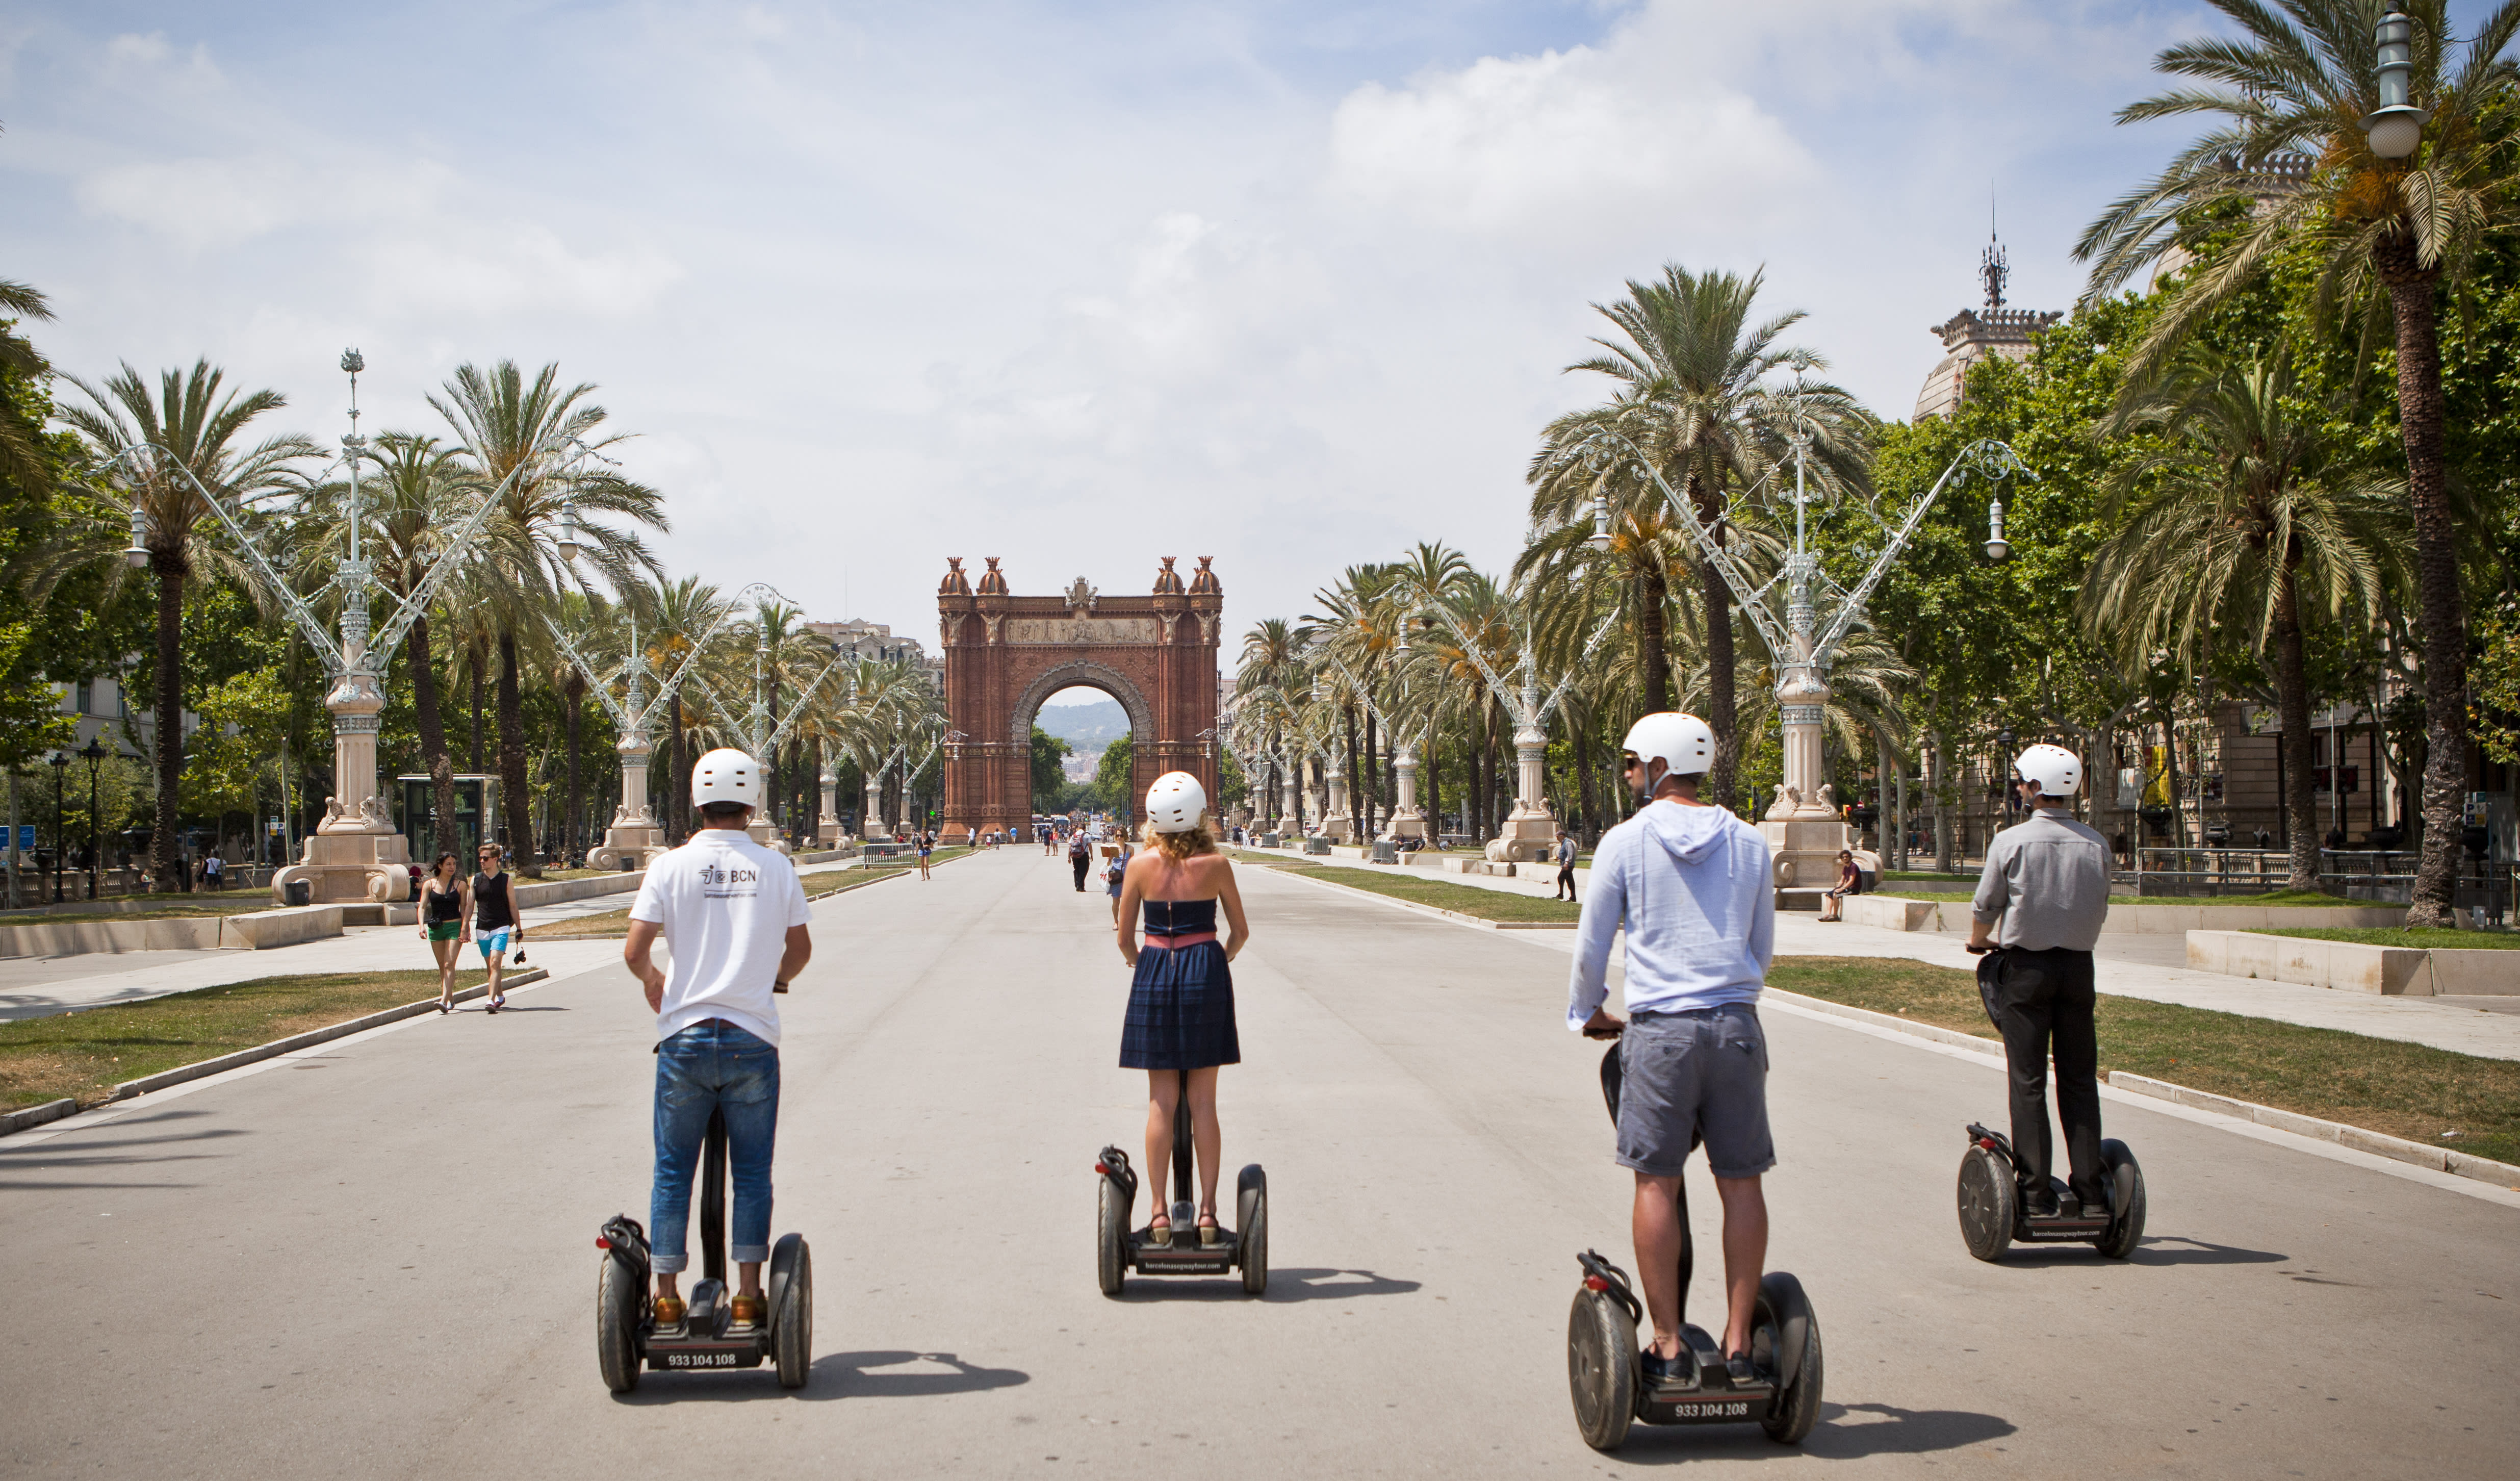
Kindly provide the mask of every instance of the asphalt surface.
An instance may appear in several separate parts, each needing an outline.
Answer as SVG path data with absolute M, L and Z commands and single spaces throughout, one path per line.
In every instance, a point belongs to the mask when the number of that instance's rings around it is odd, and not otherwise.
M 2002 1115 L 2001 1074 L 1973 1060 L 1782 1012 L 1771 1013 L 1774 1266 L 1802 1276 L 1825 1335 L 1826 1404 L 1799 1454 L 1746 1426 L 1637 1431 L 1614 1459 L 1585 1449 L 1569 1418 L 1563 1339 L 1578 1248 L 1595 1244 L 1624 1265 L 1628 1178 L 1612 1165 L 1592 1047 L 1562 1029 L 1564 953 L 1245 870 L 1256 939 L 1236 968 L 1245 1063 L 1222 1078 L 1227 1167 L 1268 1166 L 1275 1276 L 1262 1302 L 1226 1280 L 1133 1280 L 1114 1302 L 1093 1280 L 1094 1149 L 1140 1138 L 1144 1077 L 1114 1068 L 1126 985 L 1102 896 L 1072 893 L 1063 862 L 1013 848 L 823 902 L 814 962 L 787 1004 L 777 1227 L 811 1238 L 818 1288 L 813 1380 L 790 1395 L 769 1373 L 652 1374 L 624 1400 L 604 1390 L 594 1355 L 595 1229 L 616 1209 L 646 1215 L 652 1025 L 627 975 L 604 968 L 518 994 L 512 1012 L 427 1019 L 160 1099 L 103 1124 L 0 1140 L 0 1224 L 20 1338 L 0 1373 L 0 1471 L 13 1475 L 353 1476 L 912 1475 L 1535 1475 L 1675 1463 L 1744 1474 L 1857 1467 L 1877 1475 L 2508 1476 L 2520 1435 L 2520 1210 L 2135 1107 L 2107 1107 L 2148 1172 L 2151 1235 L 2123 1265 L 2075 1247 L 1981 1266 L 1961 1249 L 1952 1203 L 1964 1122 Z M 1714 1198 L 1692 1172 L 1702 1251 L 1696 1311 L 1712 1314 Z

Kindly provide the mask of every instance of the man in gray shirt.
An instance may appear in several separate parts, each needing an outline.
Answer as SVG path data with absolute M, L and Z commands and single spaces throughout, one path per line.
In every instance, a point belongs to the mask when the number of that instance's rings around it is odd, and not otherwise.
M 2010 1084 L 2011 1139 L 2025 1211 L 2042 1215 L 2059 1212 L 2050 1184 L 2051 1149 L 2046 1104 L 2047 1066 L 2052 1042 L 2058 1113 L 2065 1134 L 2072 1192 L 2082 1212 L 2105 1209 L 2100 1157 L 2101 1122 L 2096 1081 L 2095 996 L 2092 950 L 2107 914 L 2110 851 L 2101 834 L 2070 817 L 2071 799 L 2081 781 L 2080 757 L 2058 745 L 2037 744 L 2024 751 L 2015 763 L 2016 785 L 2030 816 L 1992 840 L 1972 905 L 1973 924 L 1966 950 L 1984 956 L 1977 973 L 1982 1002 L 2004 1042 Z

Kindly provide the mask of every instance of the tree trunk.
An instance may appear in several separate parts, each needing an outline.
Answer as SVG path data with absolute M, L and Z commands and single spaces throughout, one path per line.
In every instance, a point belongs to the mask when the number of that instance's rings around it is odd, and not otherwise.
M 1493 810 L 1491 803 L 1492 707 L 1483 694 L 1479 705 L 1479 728 L 1477 740 L 1470 759 L 1472 778 L 1472 802 L 1476 816 L 1470 820 L 1467 830 L 1474 843 L 1484 843 L 1488 836 L 1488 820 Z
M 409 664 L 413 681 L 417 726 L 430 782 L 435 818 L 431 834 L 433 845 L 430 866 L 437 853 L 457 853 L 461 862 L 452 768 L 432 664 L 430 630 L 426 615 L 415 618 L 408 639 Z
M 1573 830 L 1583 845 L 1589 847 L 1598 836 L 1594 769 L 1591 763 L 1593 748 L 1589 725 L 1579 729 L 1570 725 L 1571 740 L 1577 786 L 1577 817 Z
M 152 837 L 153 888 L 157 893 L 173 893 L 182 887 L 179 842 L 179 800 L 184 752 L 181 731 L 181 608 L 188 565 L 180 554 L 152 550 L 151 564 L 158 581 L 156 700 L 157 815 Z
M 582 851 L 585 841 L 583 827 L 582 765 L 581 740 L 582 706 L 586 687 L 583 679 L 572 672 L 564 688 L 567 750 L 565 830 L 562 851 Z
M 1948 767 L 1948 743 L 1941 732 L 1935 732 L 1927 756 L 1927 792 L 1934 816 L 1936 873 L 1949 874 L 1957 869 Z
M 1366 782 L 1361 821 L 1364 838 L 1369 841 L 1378 835 L 1375 827 L 1376 805 L 1379 801 L 1378 773 L 1375 765 L 1376 728 L 1373 713 L 1370 708 L 1365 716 L 1365 760 Z
M 2402 229 L 2375 248 L 2375 265 L 2392 297 L 2397 340 L 2397 380 L 2417 561 L 2427 727 L 2426 758 L 2422 788 L 2423 833 L 2408 926 L 2452 926 L 2467 746 L 2465 667 L 2467 635 L 2458 566 L 2457 535 L 2447 483 L 2443 401 L 2434 293 L 2438 270 L 2420 267 L 2411 234 Z
M 508 800 L 505 810 L 512 823 L 511 845 L 518 873 L 527 878 L 541 877 L 541 858 L 535 846 L 525 741 L 522 727 L 517 642 L 513 632 L 502 630 L 497 639 L 499 669 L 496 684 L 499 775 Z
M 1671 708 L 1671 680 L 1665 618 L 1668 600 L 1667 574 L 1659 564 L 1644 560 L 1638 564 L 1638 589 L 1636 614 L 1637 638 L 1642 684 L 1643 713 L 1655 713 Z
M 1425 783 L 1424 810 L 1427 817 L 1430 846 L 1440 847 L 1443 829 L 1440 777 L 1440 746 L 1434 727 L 1430 724 L 1425 735 L 1423 775 Z
M 2314 812 L 2310 707 L 2296 576 L 2300 557 L 2291 553 L 2277 575 L 2275 624 L 2277 683 L 2282 749 L 2288 754 L 2283 802 L 2288 821 L 2290 875 L 2285 888 L 2312 892 L 2318 888 L 2318 831 Z M 2331 787 L 2342 774 L 2331 758 Z
M 484 768 L 483 696 L 486 655 L 478 640 L 467 644 L 470 696 L 470 742 L 469 771 L 475 776 L 483 774 Z

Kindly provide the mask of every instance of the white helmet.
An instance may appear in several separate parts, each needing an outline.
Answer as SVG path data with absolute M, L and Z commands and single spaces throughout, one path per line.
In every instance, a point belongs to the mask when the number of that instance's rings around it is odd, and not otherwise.
M 2014 768 L 2019 778 L 2038 784 L 2043 796 L 2059 799 L 2070 798 L 2079 787 L 2082 778 L 2081 760 L 2073 751 L 2048 743 L 2039 743 L 2026 748 L 2015 761 Z
M 1696 716 L 1683 712 L 1667 711 L 1645 715 L 1633 724 L 1622 743 L 1622 750 L 1649 763 L 1660 758 L 1665 764 L 1668 775 L 1686 777 L 1702 775 L 1712 770 L 1715 744 L 1710 726 Z
M 1188 773 L 1176 771 L 1161 776 L 1150 787 L 1146 800 L 1146 813 L 1152 830 L 1158 833 L 1187 832 L 1198 827 L 1206 811 L 1207 799 L 1203 787 L 1196 778 Z
M 758 811 L 762 805 L 766 788 L 761 765 L 742 749 L 718 748 L 701 755 L 692 773 L 692 804 L 697 810 L 712 804 L 737 803 Z

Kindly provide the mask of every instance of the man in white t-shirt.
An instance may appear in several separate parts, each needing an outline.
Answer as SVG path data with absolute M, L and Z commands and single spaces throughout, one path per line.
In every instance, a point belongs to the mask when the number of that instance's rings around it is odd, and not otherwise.
M 686 1241 L 691 1189 L 710 1114 L 724 1112 L 733 1187 L 732 1254 L 739 1267 L 739 1290 L 731 1305 L 736 1328 L 748 1331 L 768 1319 L 759 1271 L 769 1252 L 773 1159 L 780 1082 L 780 1021 L 774 999 L 810 960 L 809 904 L 794 867 L 744 832 L 765 790 L 761 766 L 741 750 L 721 748 L 702 756 L 694 769 L 691 797 L 704 824 L 686 844 L 651 864 L 633 908 L 624 958 L 657 1016 L 653 1185 L 650 1234 L 657 1327 L 674 1332 L 688 1318 L 677 1280 L 688 1262 Z M 662 971 L 652 964 L 651 951 L 660 933 L 670 943 L 670 966 Z

